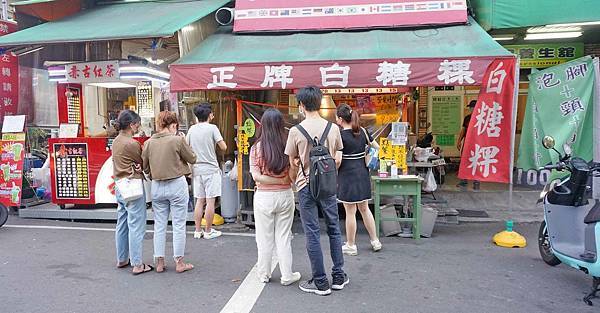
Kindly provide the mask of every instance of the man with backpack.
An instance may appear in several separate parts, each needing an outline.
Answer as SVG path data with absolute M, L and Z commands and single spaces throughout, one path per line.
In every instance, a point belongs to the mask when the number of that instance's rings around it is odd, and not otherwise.
M 312 276 L 310 280 L 301 282 L 299 287 L 302 291 L 319 295 L 330 295 L 332 289 L 341 290 L 349 283 L 349 279 L 343 270 L 344 263 L 336 194 L 337 184 L 337 168 L 341 163 L 343 145 L 339 128 L 321 117 L 319 113 L 322 97 L 319 87 L 311 86 L 299 90 L 297 97 L 300 113 L 305 115 L 305 120 L 290 130 L 285 152 L 288 156 L 292 167 L 299 167 L 296 182 L 299 200 L 299 210 L 306 239 L 306 244 L 312 270 Z M 326 275 L 320 241 L 319 210 L 322 210 L 326 223 L 330 246 L 331 256 L 333 263 L 331 285 Z

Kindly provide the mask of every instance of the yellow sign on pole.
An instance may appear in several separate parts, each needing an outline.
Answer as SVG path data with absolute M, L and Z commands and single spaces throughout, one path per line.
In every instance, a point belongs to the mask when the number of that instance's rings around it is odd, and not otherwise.
M 249 146 L 248 135 L 244 132 L 239 132 L 238 135 L 238 149 L 242 155 L 247 155 L 249 154 Z

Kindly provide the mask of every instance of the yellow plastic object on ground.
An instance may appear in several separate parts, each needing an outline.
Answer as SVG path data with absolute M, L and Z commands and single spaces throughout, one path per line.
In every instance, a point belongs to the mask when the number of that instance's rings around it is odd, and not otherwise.
M 218 214 L 215 213 L 213 221 L 213 225 L 218 226 L 223 225 L 224 223 L 224 218 Z M 206 221 L 203 217 L 201 224 L 203 226 L 207 225 L 206 224 Z
M 513 230 L 513 222 L 514 221 L 510 220 L 506 222 L 506 230 L 500 232 L 493 236 L 493 242 L 499 246 L 509 248 L 522 248 L 527 245 L 526 240 L 523 236 Z

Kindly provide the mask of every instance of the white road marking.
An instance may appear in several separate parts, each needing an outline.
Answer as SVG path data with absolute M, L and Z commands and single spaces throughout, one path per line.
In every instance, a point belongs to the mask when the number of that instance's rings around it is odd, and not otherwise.
M 266 284 L 259 281 L 257 270 L 257 265 L 255 264 L 244 280 L 234 294 L 220 312 L 221 313 L 250 313 L 263 290 Z M 275 251 L 273 254 L 271 274 L 278 264 L 278 260 Z
M 113 228 L 103 228 L 81 227 L 54 226 L 38 225 L 5 225 L 1 227 L 11 228 L 32 229 L 41 229 L 64 230 L 71 230 L 94 231 L 98 231 L 113 232 L 116 230 Z M 251 233 L 227 233 L 223 232 L 224 237 L 225 236 L 252 237 L 255 237 L 255 235 Z M 188 231 L 187 234 L 194 234 L 194 231 Z M 152 230 L 148 230 L 145 232 L 151 233 L 155 232 Z M 172 231 L 167 231 L 167 233 L 172 233 Z

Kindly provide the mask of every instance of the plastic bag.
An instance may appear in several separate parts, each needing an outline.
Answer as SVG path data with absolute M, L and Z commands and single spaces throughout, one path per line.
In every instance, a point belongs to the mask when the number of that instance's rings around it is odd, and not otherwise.
M 423 191 L 428 192 L 432 192 L 436 190 L 437 188 L 437 184 L 432 170 L 430 169 L 429 169 L 425 177 L 425 180 L 423 186 Z
M 368 152 L 365 157 L 367 167 L 372 170 L 375 170 L 379 168 L 379 149 L 374 147 L 369 147 Z
M 230 180 L 235 181 L 239 180 L 238 179 L 238 162 L 236 157 L 234 164 L 232 168 L 227 175 L 228 175 Z

